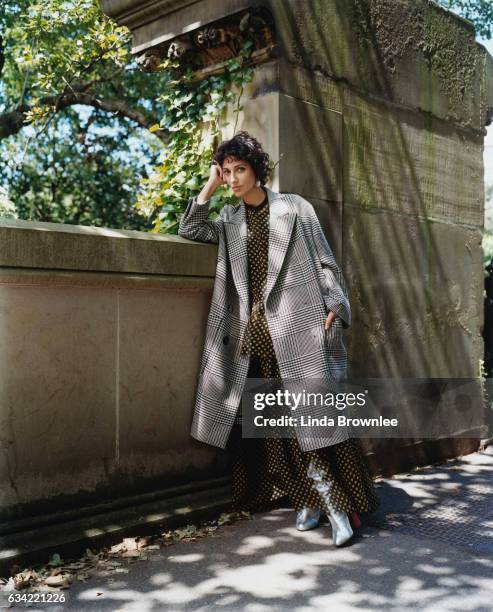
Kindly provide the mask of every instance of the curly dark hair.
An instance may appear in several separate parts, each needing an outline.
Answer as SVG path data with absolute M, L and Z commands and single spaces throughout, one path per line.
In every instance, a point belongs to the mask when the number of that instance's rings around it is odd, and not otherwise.
M 221 143 L 212 159 L 217 162 L 222 166 L 225 159 L 231 156 L 240 161 L 247 161 L 252 167 L 258 181 L 264 186 L 269 178 L 269 155 L 263 150 L 262 146 L 258 140 L 247 132 L 243 130 L 239 132 L 232 138 Z

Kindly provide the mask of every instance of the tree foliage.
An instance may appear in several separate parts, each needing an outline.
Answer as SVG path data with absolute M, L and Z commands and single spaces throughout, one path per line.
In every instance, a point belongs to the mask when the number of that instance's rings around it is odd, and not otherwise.
M 17 0 L 6 4 L 0 16 L 3 56 L 0 90 L 0 153 L 4 162 L 0 169 L 0 181 L 17 210 L 18 217 L 26 219 L 144 229 L 152 226 L 151 220 L 142 217 L 135 208 L 135 191 L 167 139 L 164 131 L 149 133 L 149 127 L 155 124 L 162 112 L 158 101 L 160 74 L 147 75 L 139 71 L 130 55 L 130 36 L 127 29 L 119 27 L 102 13 L 97 0 L 66 1 L 60 0 Z
M 194 81 L 192 67 L 183 68 L 180 63 L 167 60 L 163 63 L 169 85 L 159 97 L 167 109 L 159 125 L 170 133 L 168 146 L 163 150 L 158 164 L 149 178 L 142 181 L 144 189 L 139 195 L 137 207 L 147 215 L 157 212 L 154 230 L 177 234 L 181 204 L 197 192 L 208 177 L 213 154 L 221 129 L 225 122 L 221 122 L 229 103 L 235 106 L 236 120 L 241 109 L 240 103 L 243 86 L 253 78 L 253 68 L 244 64 L 251 54 L 252 43 L 248 40 L 238 57 L 225 62 L 224 71 L 218 75 L 212 75 L 198 83 Z M 210 211 L 217 214 L 221 205 L 235 202 L 233 194 L 222 186 L 211 199 Z M 204 126 L 208 126 L 208 135 L 204 135 Z

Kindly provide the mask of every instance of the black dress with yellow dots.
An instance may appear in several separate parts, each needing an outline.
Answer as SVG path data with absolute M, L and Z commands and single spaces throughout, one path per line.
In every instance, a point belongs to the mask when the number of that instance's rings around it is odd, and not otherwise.
M 241 438 L 241 405 L 227 445 L 232 461 L 233 483 L 233 510 L 243 510 L 256 511 L 266 507 L 276 499 L 287 496 L 296 512 L 305 507 L 318 508 L 324 512 L 328 511 L 325 501 L 313 485 L 314 481 L 307 475 L 307 470 L 315 468 L 329 485 L 325 498 L 334 509 L 348 513 L 374 511 L 379 505 L 372 478 L 357 439 L 351 439 L 322 449 L 302 452 L 296 438 L 269 438 L 259 439 Z M 247 246 L 250 295 L 250 315 L 242 347 L 242 353 L 250 355 L 249 378 L 281 378 L 264 310 L 263 296 L 267 274 L 269 230 L 269 205 L 267 195 L 259 206 L 244 204 L 248 229 Z

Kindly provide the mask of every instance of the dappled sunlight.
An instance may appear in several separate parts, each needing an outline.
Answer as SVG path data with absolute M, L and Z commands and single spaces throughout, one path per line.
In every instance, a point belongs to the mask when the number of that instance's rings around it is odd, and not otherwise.
M 121 579 L 108 586 L 82 589 L 78 596 L 80 603 L 93 601 L 98 610 L 113 609 L 116 604 L 119 611 L 196 610 L 207 608 L 250 610 L 270 610 L 288 606 L 298 610 L 342 610 L 395 608 L 404 609 L 445 609 L 445 602 L 457 602 L 473 589 L 475 606 L 487 606 L 491 598 L 491 571 L 493 560 L 477 559 L 467 553 L 457 554 L 457 549 L 447 544 L 427 541 L 391 530 L 364 528 L 359 530 L 349 547 L 335 548 L 332 543 L 330 527 L 325 526 L 305 532 L 298 532 L 294 525 L 294 510 L 286 508 L 278 508 L 268 512 L 256 514 L 254 519 L 224 526 L 216 536 L 187 543 L 179 542 L 156 553 L 151 552 L 147 564 L 135 563 L 127 576 L 127 582 Z M 449 482 L 441 476 L 437 482 Z
M 415 602 L 431 597 L 435 597 L 438 595 L 445 595 L 449 590 L 445 588 L 438 588 L 434 586 L 427 586 L 424 577 L 422 579 L 418 579 L 412 576 L 403 575 L 398 577 L 395 593 L 402 603 L 410 602 L 408 603 Z
M 3 557 L 7 558 L 10 557 L 20 554 L 20 550 L 17 548 L 10 548 L 12 549 L 7 548 L 3 548 L 0 552 L 0 560 Z
M 321 525 L 318 529 L 301 532 L 296 531 L 294 527 L 287 527 L 279 531 L 279 534 L 284 534 L 284 539 L 279 538 L 279 541 L 290 542 L 294 540 L 300 540 L 299 545 L 301 546 L 303 542 L 308 543 L 311 545 L 324 547 L 331 544 L 332 541 L 331 536 L 331 530 L 325 525 Z
M 427 468 L 408 474 L 395 475 L 392 479 L 385 482 L 384 488 L 389 487 L 395 492 L 409 497 L 414 508 L 431 507 L 443 498 L 448 498 L 455 493 L 465 490 L 470 491 L 472 495 L 484 481 L 487 487 L 491 482 L 488 473 L 491 467 L 483 465 L 472 465 L 461 462 L 458 464 L 452 463 L 448 466 L 442 466 L 435 468 Z
M 119 532 L 122 530 L 122 526 L 117 524 L 109 524 L 102 528 L 89 528 L 83 530 L 84 535 L 90 538 L 99 536 L 105 534 L 115 532 Z
M 449 574 L 453 574 L 453 569 L 449 567 L 426 564 L 418 564 L 415 568 L 419 570 L 431 574 L 444 575 Z
M 282 522 L 283 518 L 282 516 L 265 516 L 267 517 L 262 517 L 263 522 L 264 521 L 271 522 Z
M 362 516 L 364 525 L 346 546 L 337 549 L 333 544 L 330 523 L 322 520 L 319 528 L 302 532 L 295 528 L 296 512 L 290 507 L 279 507 L 249 516 L 250 520 L 222 521 L 208 528 L 192 525 L 168 533 L 160 547 L 149 541 L 124 540 L 129 550 L 120 552 L 121 544 L 111 548 L 121 556 L 100 563 L 89 583 L 74 583 L 69 591 L 76 609 L 117 610 L 121 611 L 196 610 L 207 608 L 250 610 L 273 609 L 288 607 L 298 610 L 355 609 L 440 609 L 454 606 L 466 596 L 478 607 L 487 607 L 491 597 L 491 578 L 493 566 L 491 539 L 491 515 L 487 505 L 491 491 L 491 465 L 469 465 L 458 460 L 438 466 L 428 466 L 376 483 L 382 506 L 368 517 Z
M 373 567 L 375 568 L 370 568 L 367 573 L 371 576 L 380 576 L 384 575 L 390 571 L 391 571 L 390 568 L 378 567 Z
M 192 554 L 185 554 L 177 556 L 175 554 L 167 558 L 174 563 L 192 563 L 204 560 L 204 555 L 191 553 Z
M 151 592 L 144 593 L 127 589 L 106 589 L 90 588 L 79 594 L 78 600 L 85 603 L 93 602 L 97 605 L 110 600 L 113 606 L 118 603 L 122 605 L 117 609 L 128 611 L 135 610 L 141 612 L 147 612 L 155 609 L 156 601 L 155 593 Z
M 269 537 L 263 536 L 252 536 L 244 540 L 244 544 L 237 550 L 237 554 L 242 555 L 247 555 L 254 554 L 256 551 L 272 547 L 274 543 L 273 539 Z
M 302 593 L 307 590 L 316 588 L 318 581 L 317 565 L 322 565 L 327 561 L 310 554 L 304 558 L 294 552 L 266 555 L 261 561 L 257 558 L 256 563 L 232 568 L 215 577 L 200 583 L 196 588 L 205 593 L 211 593 L 218 587 L 224 586 L 249 595 L 256 599 L 272 598 L 289 599 L 296 593 Z

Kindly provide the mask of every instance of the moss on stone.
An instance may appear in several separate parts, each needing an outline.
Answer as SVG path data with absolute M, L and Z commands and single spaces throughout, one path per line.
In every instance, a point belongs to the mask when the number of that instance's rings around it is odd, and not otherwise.
M 352 25 L 359 45 L 367 47 L 369 43 L 390 74 L 396 70 L 396 60 L 412 50 L 419 53 L 439 79 L 440 86 L 451 102 L 451 118 L 459 118 L 467 108 L 467 94 L 474 91 L 474 78 L 480 56 L 476 45 L 474 29 L 466 22 L 428 0 L 352 0 L 347 7 L 350 12 Z
M 455 27 L 452 27 L 451 21 L 453 17 L 427 3 L 426 18 L 423 23 L 423 31 L 421 39 L 417 42 L 417 46 L 429 63 L 431 68 L 439 78 L 441 87 L 451 101 L 451 107 L 458 106 L 457 111 L 466 110 L 468 93 L 474 91 L 474 82 L 479 56 L 473 30 L 462 21 L 455 21 Z M 460 113 L 451 112 L 453 116 L 458 117 Z

